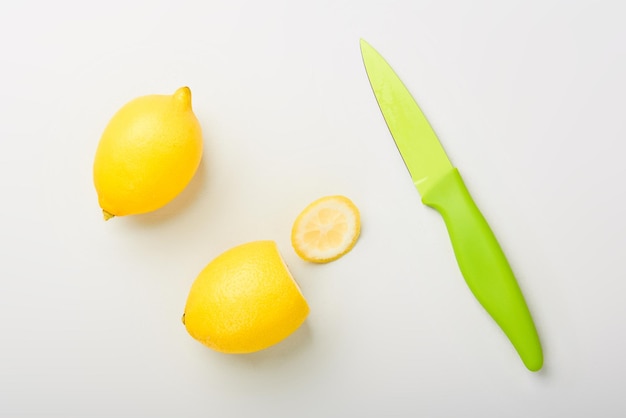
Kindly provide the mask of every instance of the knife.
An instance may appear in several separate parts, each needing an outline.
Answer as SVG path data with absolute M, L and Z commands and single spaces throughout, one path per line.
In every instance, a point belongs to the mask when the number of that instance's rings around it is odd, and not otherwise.
M 543 354 L 537 331 L 523 295 L 507 260 L 493 232 L 471 197 L 457 168 L 452 165 L 436 135 L 420 108 L 398 76 L 381 55 L 365 41 L 361 40 L 361 52 L 369 81 L 385 121 L 424 204 L 434 209 L 440 213 L 447 228 L 457 262 L 464 279 L 475 297 L 506 335 L 519 355 L 526 368 L 532 371 L 539 371 L 543 364 Z

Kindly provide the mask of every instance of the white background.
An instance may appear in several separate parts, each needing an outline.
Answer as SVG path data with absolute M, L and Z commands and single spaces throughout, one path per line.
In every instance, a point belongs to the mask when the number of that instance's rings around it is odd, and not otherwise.
M 626 368 L 625 187 L 626 11 L 622 1 L 505 1 L 343 0 L 108 1 L 96 3 L 62 0 L 54 1 L 4 1 L 0 7 L 0 237 L 0 416 L 7 417 L 388 417 L 623 417 L 626 411 L 623 393 Z M 359 38 L 367 39 L 393 65 L 423 108 L 505 250 L 535 318 L 544 345 L 545 367 L 539 374 L 527 371 L 502 333 L 473 298 L 459 273 L 441 216 L 422 205 L 375 103 L 360 57 Z M 192 88 L 194 109 L 204 130 L 205 154 L 199 172 L 183 194 L 159 212 L 103 222 L 90 174 L 100 134 L 114 112 L 128 100 L 146 94 L 170 94 L 183 84 Z M 203 266 L 228 247 L 258 239 L 274 239 L 310 304 L 311 314 L 301 329 L 279 345 L 249 356 L 229 356 L 206 349 L 187 334 L 180 320 L 189 287 Z M 361 238 L 351 253 L 328 265 L 310 265 L 297 258 L 288 241 L 292 220 L 311 201 L 326 194 L 345 194 L 361 208 L 363 226 Z

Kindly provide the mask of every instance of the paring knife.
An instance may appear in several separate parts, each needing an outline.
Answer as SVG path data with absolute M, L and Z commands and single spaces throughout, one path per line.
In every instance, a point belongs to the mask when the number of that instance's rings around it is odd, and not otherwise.
M 543 366 L 543 353 L 537 332 L 523 295 L 506 258 L 492 231 L 470 195 L 457 169 L 452 165 L 432 128 L 416 102 L 398 76 L 381 55 L 365 41 L 361 39 L 361 51 L 368 78 L 381 111 L 393 138 L 424 204 L 437 210 L 444 219 L 458 264 L 467 284 L 476 298 L 504 332 L 529 370 L 536 371 Z

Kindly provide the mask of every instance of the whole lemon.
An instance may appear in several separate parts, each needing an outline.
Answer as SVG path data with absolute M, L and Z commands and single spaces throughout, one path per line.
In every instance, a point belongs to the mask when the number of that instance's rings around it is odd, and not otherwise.
M 279 252 L 274 241 L 256 241 L 237 246 L 219 255 L 205 267 L 193 283 L 189 293 L 183 317 L 183 323 L 191 336 L 205 345 L 217 351 L 228 353 L 248 353 L 258 351 L 278 343 L 294 332 L 305 320 L 309 312 L 309 308 L 297 284 L 291 275 Z
M 172 95 L 149 95 L 137 98 L 129 102 L 116 112 L 105 128 L 97 148 L 93 169 L 94 183 L 105 219 L 117 216 L 146 213 L 160 208 L 175 198 L 188 184 L 198 168 L 203 153 L 202 131 L 191 105 L 191 90 L 187 87 L 181 87 Z

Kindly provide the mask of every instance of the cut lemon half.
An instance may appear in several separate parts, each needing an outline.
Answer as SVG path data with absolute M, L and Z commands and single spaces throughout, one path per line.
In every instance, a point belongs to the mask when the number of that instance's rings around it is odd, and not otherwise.
M 335 195 L 320 198 L 308 205 L 297 217 L 292 228 L 291 239 L 292 245 L 296 253 L 304 260 L 317 263 L 325 263 L 335 260 L 349 252 L 354 246 L 360 234 L 360 214 L 358 209 L 352 201 L 345 196 Z
M 192 285 L 188 297 L 182 322 L 191 336 L 205 345 L 217 351 L 228 353 L 251 353 L 267 348 L 285 339 L 299 328 L 309 314 L 309 306 L 283 260 L 274 241 L 255 241 L 236 246 L 226 251 L 211 261 L 200 273 Z

